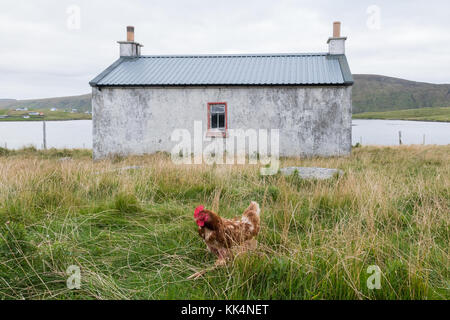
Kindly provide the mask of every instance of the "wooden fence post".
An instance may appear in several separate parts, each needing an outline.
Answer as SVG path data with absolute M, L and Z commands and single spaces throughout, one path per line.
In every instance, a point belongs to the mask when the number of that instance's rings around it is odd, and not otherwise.
M 46 122 L 44 118 L 43 123 L 43 147 L 45 151 L 47 149 L 46 136 Z

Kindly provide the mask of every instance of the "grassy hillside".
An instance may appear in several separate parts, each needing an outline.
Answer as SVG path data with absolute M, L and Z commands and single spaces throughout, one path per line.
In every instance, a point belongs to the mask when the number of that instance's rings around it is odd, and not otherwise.
M 368 112 L 356 114 L 352 115 L 354 119 L 375 119 L 406 120 L 427 121 L 431 121 L 450 122 L 450 107 L 445 108 L 429 108 L 411 109 L 394 111 L 376 112 Z
M 377 75 L 370 75 L 354 74 L 355 83 L 353 89 L 353 113 L 381 111 L 388 111 L 406 109 L 411 109 L 429 107 L 450 107 L 450 84 L 434 84 L 410 81 L 402 79 L 395 78 Z
M 84 95 L 52 98 L 42 99 L 18 100 L 0 101 L 0 109 L 13 109 L 21 107 L 27 107 L 33 109 L 46 109 L 55 108 L 65 110 L 78 109 L 78 111 L 91 111 L 91 94 L 86 94 Z
M 145 156 L 92 162 L 89 151 L 54 150 L 38 151 L 31 149 L 19 151 L 0 150 L 0 299 L 299 299 L 449 299 L 448 282 L 450 203 L 450 146 L 407 146 L 401 147 L 364 147 L 355 149 L 351 157 L 302 159 L 282 159 L 282 166 L 317 166 L 343 169 L 345 174 L 330 181 L 307 181 L 295 177 L 273 176 L 260 177 L 258 166 L 245 165 L 239 166 L 175 165 L 164 155 Z M 214 263 L 214 259 L 199 237 L 193 219 L 194 207 L 202 204 L 226 217 L 232 217 L 242 213 L 252 199 L 258 201 L 262 208 L 262 224 L 257 251 L 237 256 L 233 262 L 194 281 L 186 280 L 187 276 Z M 81 268 L 81 287 L 77 290 L 68 290 L 66 269 L 72 264 Z M 381 290 L 368 290 L 368 266 L 377 265 L 381 271 Z M 131 165 L 142 167 L 129 170 L 118 170 Z M 58 161 L 62 157 L 72 157 L 72 160 Z
M 18 100 L 12 99 L 0 99 L 0 107 L 3 107 L 4 105 L 8 105 L 13 103 L 17 101 Z

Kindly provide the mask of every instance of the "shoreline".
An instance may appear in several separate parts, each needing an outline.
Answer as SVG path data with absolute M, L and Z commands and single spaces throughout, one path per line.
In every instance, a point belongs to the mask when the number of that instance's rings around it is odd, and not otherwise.
M 82 119 L 78 118 L 52 119 L 9 119 L 0 119 L 0 122 L 40 122 L 47 121 L 45 122 L 62 121 L 82 121 L 91 120 L 92 122 L 92 117 L 90 118 Z M 426 122 L 448 123 L 450 123 L 450 120 L 444 120 L 422 119 L 416 119 L 394 118 L 364 118 L 356 117 L 356 118 L 352 116 L 352 120 L 388 120 L 405 121 Z
M 356 118 L 352 117 L 352 120 L 389 120 L 406 121 L 425 122 L 433 122 L 446 123 L 450 123 L 450 120 L 438 120 L 426 119 L 428 120 L 422 119 L 407 119 L 401 118 L 403 119 L 397 118 Z
M 92 116 L 91 118 L 82 119 L 78 118 L 72 118 L 74 119 L 69 118 L 61 119 L 30 119 L 7 119 L 9 118 L 0 119 L 0 122 L 40 122 L 47 121 L 45 122 L 56 121 L 69 121 L 88 120 L 92 120 Z

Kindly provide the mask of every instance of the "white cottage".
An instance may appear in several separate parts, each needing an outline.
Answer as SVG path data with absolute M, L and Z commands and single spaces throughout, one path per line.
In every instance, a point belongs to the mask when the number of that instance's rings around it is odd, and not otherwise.
M 141 44 L 134 41 L 134 27 L 127 27 L 127 41 L 120 42 L 120 58 L 90 82 L 92 89 L 93 133 L 93 153 L 95 159 L 116 155 L 146 154 L 161 151 L 171 152 L 177 143 L 171 137 L 175 129 L 185 129 L 194 134 L 194 123 L 201 121 L 203 136 L 222 140 L 233 139 L 228 133 L 231 129 L 279 129 L 279 153 L 283 156 L 325 156 L 348 155 L 351 151 L 351 119 L 353 79 L 345 55 L 345 37 L 340 37 L 340 22 L 334 22 L 333 37 L 328 39 L 329 51 L 324 53 L 185 55 L 163 55 L 151 56 L 141 55 Z

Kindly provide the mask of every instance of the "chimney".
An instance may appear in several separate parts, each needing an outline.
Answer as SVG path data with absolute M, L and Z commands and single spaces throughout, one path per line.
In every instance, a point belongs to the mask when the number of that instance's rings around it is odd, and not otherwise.
M 341 26 L 341 22 L 334 22 L 333 25 L 333 37 L 335 38 L 339 38 L 340 36 Z M 134 28 L 133 31 L 134 33 Z
M 345 54 L 345 42 L 347 38 L 341 36 L 341 22 L 334 22 L 333 25 L 333 36 L 328 39 L 329 50 L 329 54 L 332 55 L 336 55 Z
M 127 42 L 134 42 L 134 27 L 132 26 L 127 26 Z
M 125 41 L 117 41 L 120 45 L 120 56 L 123 57 L 137 57 L 141 55 L 141 49 L 142 45 L 134 41 L 134 27 L 132 26 L 127 26 L 127 40 Z

